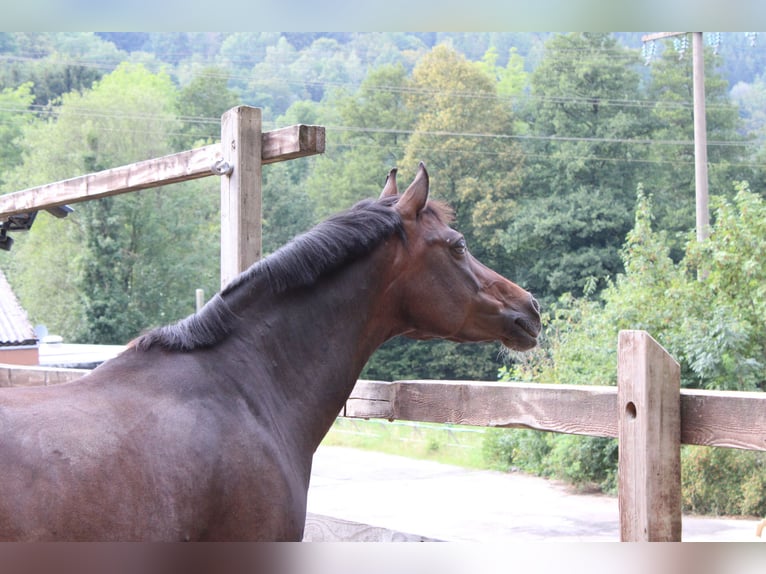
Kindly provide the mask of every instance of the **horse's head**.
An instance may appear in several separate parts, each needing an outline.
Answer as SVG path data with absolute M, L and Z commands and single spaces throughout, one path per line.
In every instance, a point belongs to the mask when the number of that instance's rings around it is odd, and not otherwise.
M 399 195 L 395 180 L 396 170 L 390 172 L 380 198 L 398 196 L 395 207 L 403 221 L 407 240 L 399 245 L 389 292 L 398 297 L 404 335 L 419 339 L 439 337 L 459 342 L 499 341 L 511 349 L 523 351 L 535 347 L 541 327 L 538 303 L 530 293 L 485 266 L 472 256 L 461 233 L 448 226 L 451 215 L 449 209 L 437 202 L 429 202 L 429 179 L 425 167 L 421 162 L 416 177 L 404 193 Z

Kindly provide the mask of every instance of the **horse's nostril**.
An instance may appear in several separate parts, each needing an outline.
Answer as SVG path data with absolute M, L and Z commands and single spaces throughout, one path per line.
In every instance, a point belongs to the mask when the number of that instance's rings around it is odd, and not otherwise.
M 531 297 L 531 304 L 534 310 L 538 313 L 540 313 L 540 306 L 538 301 L 532 295 Z

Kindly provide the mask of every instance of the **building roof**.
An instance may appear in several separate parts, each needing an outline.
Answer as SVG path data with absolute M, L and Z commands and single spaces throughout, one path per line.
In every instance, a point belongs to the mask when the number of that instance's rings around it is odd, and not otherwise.
M 7 346 L 14 346 L 33 345 L 38 342 L 33 327 L 28 318 L 27 314 L 21 306 L 5 276 L 0 269 L 0 347 Z

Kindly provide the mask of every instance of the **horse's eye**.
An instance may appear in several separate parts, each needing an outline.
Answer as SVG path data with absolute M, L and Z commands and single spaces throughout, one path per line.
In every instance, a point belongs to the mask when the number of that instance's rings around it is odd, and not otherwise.
M 467 248 L 466 244 L 465 239 L 461 237 L 461 238 L 454 242 L 450 246 L 454 253 L 461 255 L 465 254 Z

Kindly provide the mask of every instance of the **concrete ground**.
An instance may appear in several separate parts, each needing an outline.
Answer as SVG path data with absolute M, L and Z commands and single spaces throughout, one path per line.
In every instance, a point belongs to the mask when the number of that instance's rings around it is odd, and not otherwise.
M 618 503 L 616 497 L 597 494 L 577 494 L 561 483 L 517 473 L 472 470 L 426 461 L 341 447 L 320 446 L 315 456 L 308 498 L 308 512 L 441 540 L 494 542 L 511 541 L 619 541 Z M 683 541 L 759 541 L 755 534 L 758 520 L 683 516 Z

